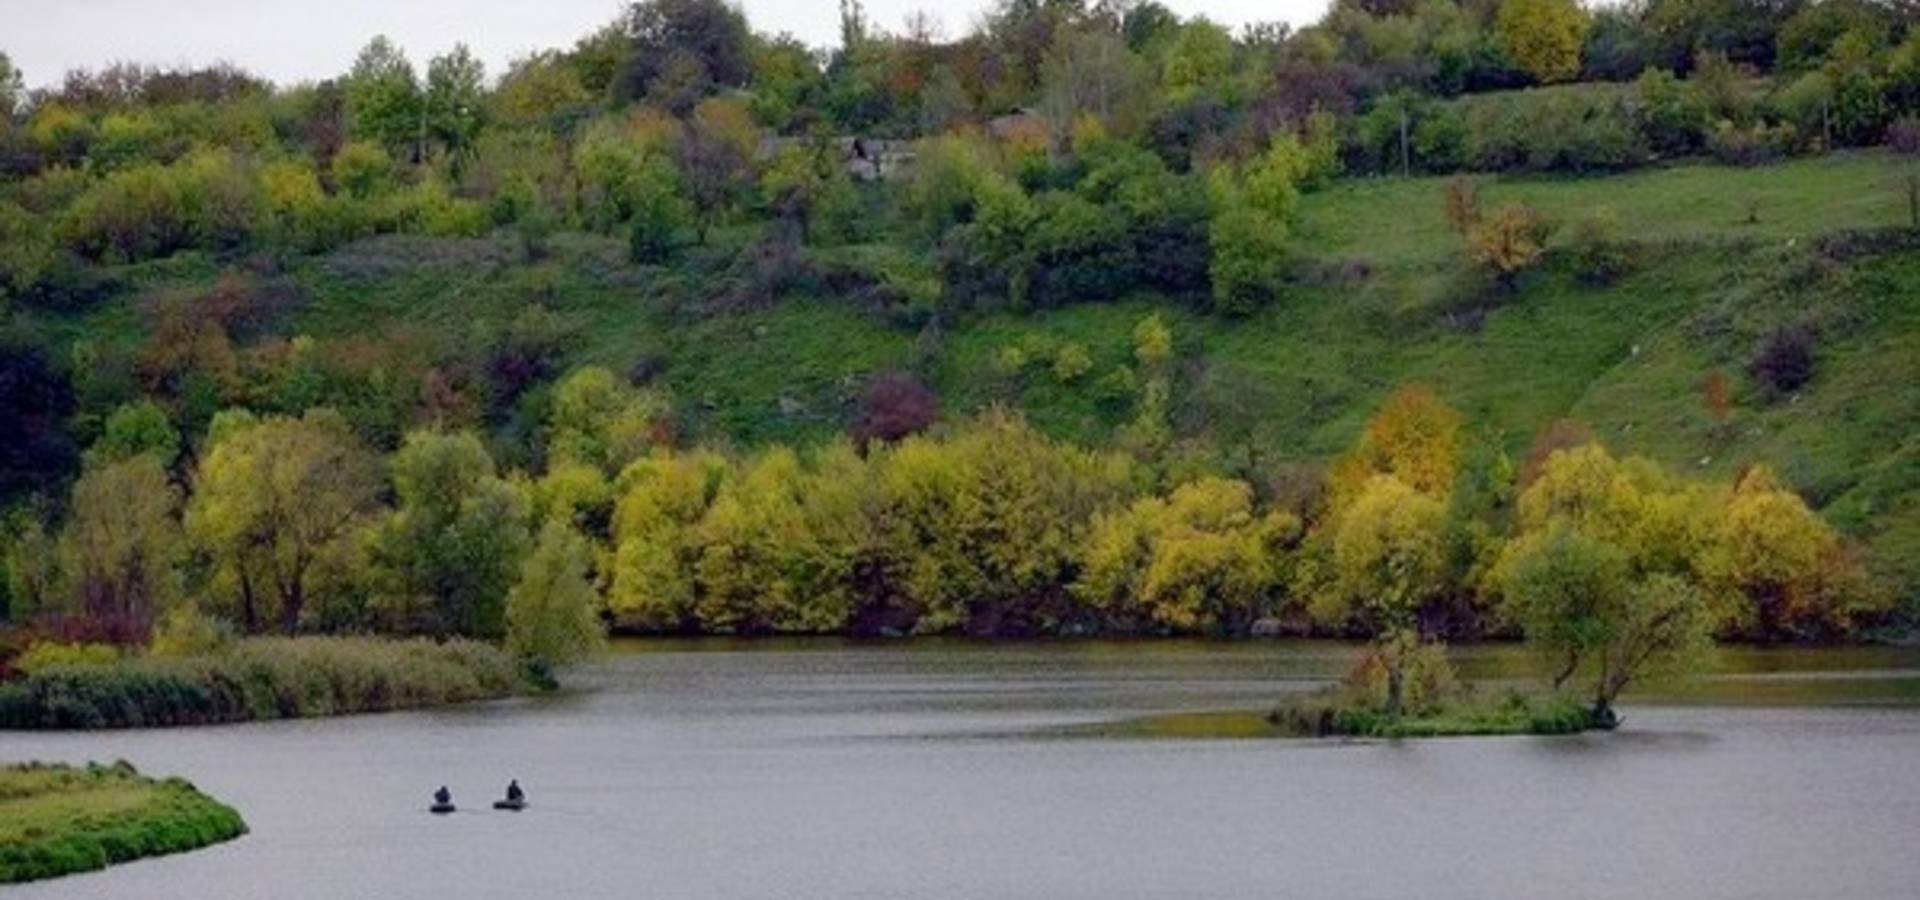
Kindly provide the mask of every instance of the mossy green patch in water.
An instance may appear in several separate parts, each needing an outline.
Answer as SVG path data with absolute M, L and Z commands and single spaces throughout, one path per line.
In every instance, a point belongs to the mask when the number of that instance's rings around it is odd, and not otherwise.
M 140 775 L 129 763 L 77 767 L 33 763 L 0 767 L 0 884 L 35 880 L 98 869 L 121 862 L 196 849 L 238 837 L 247 831 L 245 823 L 235 810 L 203 794 L 182 778 L 154 779 Z

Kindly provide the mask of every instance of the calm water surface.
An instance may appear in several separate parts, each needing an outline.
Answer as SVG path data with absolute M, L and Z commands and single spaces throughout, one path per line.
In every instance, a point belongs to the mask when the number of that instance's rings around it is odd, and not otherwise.
M 129 759 L 149 772 L 182 774 L 243 810 L 253 834 L 221 847 L 0 892 L 7 900 L 299 898 L 1320 898 L 1907 898 L 1920 890 L 1920 651 L 1878 648 L 1725 653 L 1701 688 L 1628 703 L 1623 732 L 1567 738 L 1457 739 L 1398 743 L 1117 741 L 1026 738 L 1025 729 L 1159 711 L 1257 707 L 1338 673 L 1349 649 L 1330 644 L 1202 643 L 1011 645 L 675 644 L 628 642 L 566 695 L 439 711 L 182 730 L 83 734 L 0 733 L 0 759 Z M 1479 677 L 1514 677 L 1520 667 L 1512 647 L 1461 650 L 1466 670 Z M 521 815 L 480 811 L 511 776 L 526 785 L 535 808 Z M 468 811 L 439 819 L 423 812 L 429 791 L 446 782 Z

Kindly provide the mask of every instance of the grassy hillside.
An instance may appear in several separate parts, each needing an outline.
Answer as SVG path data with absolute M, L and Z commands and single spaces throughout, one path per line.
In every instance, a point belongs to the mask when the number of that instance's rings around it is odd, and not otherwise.
M 1055 435 L 1101 444 L 1133 413 L 1108 376 L 1130 362 L 1133 325 L 1156 310 L 1173 323 L 1181 366 L 1173 420 L 1180 433 L 1209 439 L 1229 461 L 1319 461 L 1349 444 L 1367 414 L 1396 384 L 1427 382 L 1516 457 L 1549 422 L 1576 417 L 1616 449 L 1643 453 L 1701 475 L 1723 477 L 1756 460 L 1772 464 L 1911 586 L 1920 582 L 1920 248 L 1897 231 L 1909 214 L 1900 184 L 1912 164 L 1879 152 L 1821 156 L 1753 170 L 1694 164 L 1584 180 L 1520 176 L 1479 181 L 1483 206 L 1523 201 L 1564 226 L 1608 208 L 1632 244 L 1632 270 L 1610 286 L 1584 285 L 1564 260 L 1550 264 L 1489 310 L 1461 281 L 1458 239 L 1445 224 L 1442 178 L 1353 179 L 1306 197 L 1294 241 L 1311 276 L 1249 319 L 1206 316 L 1151 296 L 1051 310 L 967 313 L 937 329 L 906 327 L 818 287 L 772 301 L 716 304 L 706 290 L 757 236 L 750 228 L 722 232 L 673 270 L 630 265 L 616 240 L 562 234 L 545 260 L 530 263 L 512 239 L 380 238 L 288 264 L 284 275 L 301 289 L 280 328 L 315 338 L 330 356 L 406 368 L 456 358 L 534 303 L 552 311 L 564 331 L 564 362 L 658 368 L 686 436 L 725 442 L 818 441 L 843 429 L 862 376 L 891 368 L 915 368 L 929 377 L 951 415 L 1007 402 Z M 135 297 L 156 290 L 209 285 L 221 267 L 190 253 L 128 270 L 123 299 L 52 327 L 129 348 L 144 339 Z M 1794 325 L 1816 332 L 1816 377 L 1800 392 L 1776 397 L 1745 372 L 1758 346 L 1777 330 Z M 1088 374 L 1064 383 L 1045 364 L 1054 348 L 1081 343 L 1095 364 Z M 1714 370 L 1727 377 L 1734 405 L 1722 419 L 1703 400 L 1703 384 Z M 1039 361 L 1011 374 L 995 360 L 1010 346 Z M 901 253 L 882 243 L 824 253 Z

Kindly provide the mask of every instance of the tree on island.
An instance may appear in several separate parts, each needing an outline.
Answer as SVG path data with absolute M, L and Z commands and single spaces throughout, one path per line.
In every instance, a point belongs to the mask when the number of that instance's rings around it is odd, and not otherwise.
M 1616 460 L 1596 443 L 1553 453 L 1540 476 L 1519 499 L 1519 535 L 1503 550 L 1494 578 L 1504 595 L 1506 612 L 1523 628 L 1531 644 L 1551 661 L 1555 689 L 1577 678 L 1591 692 L 1594 723 L 1609 727 L 1617 722 L 1611 706 L 1626 686 L 1647 675 L 1685 670 L 1709 642 L 1714 619 L 1692 572 L 1706 493 L 1671 478 L 1643 459 Z

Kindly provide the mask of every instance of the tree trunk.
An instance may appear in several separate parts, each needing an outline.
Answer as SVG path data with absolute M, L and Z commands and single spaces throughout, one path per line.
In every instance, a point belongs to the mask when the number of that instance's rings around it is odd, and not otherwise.
M 1399 719 L 1402 713 L 1404 692 L 1404 674 L 1402 665 L 1400 660 L 1396 659 L 1389 663 L 1387 673 L 1388 685 L 1387 712 L 1390 719 L 1395 720 Z

